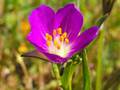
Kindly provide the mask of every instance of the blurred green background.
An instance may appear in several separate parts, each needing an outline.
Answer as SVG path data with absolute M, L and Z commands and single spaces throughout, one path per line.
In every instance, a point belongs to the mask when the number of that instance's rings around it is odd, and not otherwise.
M 89 28 L 90 26 L 94 25 L 98 18 L 102 16 L 102 1 L 100 0 L 0 0 L 0 90 L 59 90 L 58 87 L 56 80 L 53 75 L 51 67 L 51 63 L 47 63 L 42 61 L 38 59 L 28 58 L 24 58 L 20 57 L 21 54 L 28 51 L 33 50 L 33 48 L 28 42 L 26 39 L 26 36 L 30 30 L 30 29 L 28 21 L 28 16 L 32 9 L 36 8 L 37 7 L 41 4 L 43 3 L 52 7 L 55 11 L 59 8 L 64 6 L 66 4 L 72 2 L 76 4 L 80 9 L 84 16 L 84 25 L 83 29 Z M 100 31 L 104 30 L 104 36 L 102 54 L 102 89 L 100 90 L 120 90 L 120 0 L 116 0 L 116 2 L 110 16 L 104 24 L 102 29 Z M 91 44 L 87 47 L 88 60 L 90 71 L 91 76 L 92 90 L 95 90 L 96 78 L 97 55 L 97 51 L 99 46 L 99 35 L 98 38 Z M 73 90 L 82 90 L 83 85 L 82 76 L 82 72 L 81 65 L 78 65 L 80 66 L 76 69 L 75 74 L 73 80 Z

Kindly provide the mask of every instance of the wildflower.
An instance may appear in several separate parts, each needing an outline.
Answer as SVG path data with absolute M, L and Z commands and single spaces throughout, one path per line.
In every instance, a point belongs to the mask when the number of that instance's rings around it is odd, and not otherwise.
M 19 52 L 22 53 L 26 53 L 24 52 L 28 51 L 26 44 L 22 43 L 18 49 Z
M 28 22 L 29 21 L 23 20 L 21 22 L 21 29 L 24 36 L 26 36 L 30 30 L 30 26 Z
M 62 8 L 59 9 L 56 13 L 49 7 L 45 5 L 42 5 L 32 11 L 29 17 L 30 27 L 31 25 L 31 31 L 27 37 L 28 41 L 35 46 L 36 50 L 37 50 L 45 55 L 49 61 L 56 63 L 63 63 L 67 61 L 69 59 L 76 53 L 84 49 L 91 41 L 95 39 L 95 38 L 98 34 L 98 30 L 99 28 L 98 26 L 94 26 L 92 27 L 80 34 L 79 33 L 82 27 L 83 23 L 83 16 L 79 10 L 73 5 L 75 4 L 68 4 Z

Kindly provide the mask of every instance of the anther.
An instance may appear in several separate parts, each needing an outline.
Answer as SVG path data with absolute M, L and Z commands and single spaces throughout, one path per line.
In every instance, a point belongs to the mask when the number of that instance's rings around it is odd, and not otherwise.
M 57 31 L 58 34 L 62 34 L 62 28 L 58 28 Z
M 69 43 L 69 39 L 67 38 L 65 38 L 66 45 L 67 44 Z
M 61 42 L 64 41 L 64 37 L 63 36 L 59 36 L 61 37 L 59 38 Z
M 61 35 L 65 38 L 67 37 L 67 33 L 65 32 Z
M 46 32 L 46 39 L 49 35 L 48 32 L 47 34 Z
M 46 39 L 50 41 L 52 40 L 52 36 L 47 33 L 46 34 Z
M 47 46 L 49 47 L 51 45 L 51 41 L 46 41 Z
M 48 40 L 51 41 L 52 40 L 52 36 L 50 35 L 49 34 Z
M 57 44 L 56 48 L 57 46 L 57 49 L 59 49 L 61 48 L 60 44 Z

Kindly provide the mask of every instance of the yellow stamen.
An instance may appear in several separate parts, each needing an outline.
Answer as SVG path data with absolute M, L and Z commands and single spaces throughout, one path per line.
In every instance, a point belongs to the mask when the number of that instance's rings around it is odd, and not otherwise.
M 63 36 L 59 36 L 61 37 L 59 38 L 61 42 L 64 41 L 64 37 Z
M 56 30 L 53 30 L 53 35 L 54 37 L 57 33 Z
M 65 42 L 68 44 L 69 43 L 69 39 L 67 38 L 65 38 Z
M 60 44 L 57 44 L 56 48 L 57 46 L 57 49 L 59 49 L 61 48 Z
M 52 40 L 52 36 L 50 35 L 49 34 L 48 40 L 51 41 Z
M 47 34 L 46 32 L 46 39 L 49 35 L 48 32 Z
M 47 46 L 49 47 L 51 45 L 51 41 L 46 41 Z
M 46 39 L 50 41 L 52 40 L 52 36 L 47 33 L 46 34 Z
M 67 33 L 65 32 L 61 35 L 65 38 L 67 37 Z
M 57 31 L 58 34 L 62 34 L 62 28 L 58 28 Z
M 57 40 L 54 40 L 54 45 L 57 46 L 58 42 Z
M 54 40 L 54 44 L 57 49 L 60 49 L 61 46 L 60 45 L 58 42 L 58 40 Z

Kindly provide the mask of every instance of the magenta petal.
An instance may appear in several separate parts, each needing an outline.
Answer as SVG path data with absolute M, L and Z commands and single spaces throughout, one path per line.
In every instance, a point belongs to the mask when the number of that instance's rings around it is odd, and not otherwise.
M 83 24 L 83 16 L 80 11 L 76 8 L 75 8 L 74 4 L 69 4 L 64 7 L 58 10 L 58 12 L 56 14 L 55 19 L 54 28 L 62 27 L 63 31 L 63 32 L 67 32 L 68 34 L 68 39 L 69 37 L 70 41 L 73 41 L 78 35 L 78 34 L 80 31 Z
M 68 56 L 69 56 L 76 53 L 77 52 L 82 50 L 91 42 L 95 39 L 98 34 L 99 28 L 100 27 L 94 26 L 85 31 L 74 41 L 70 52 Z
M 27 40 L 36 47 L 37 46 L 38 47 L 42 47 L 42 48 L 47 50 L 46 42 L 44 38 L 41 36 L 37 36 L 39 35 L 35 32 L 30 32 L 27 37 Z
M 44 48 L 46 47 L 45 42 L 45 33 L 48 32 L 46 33 L 51 33 L 53 28 L 53 22 L 55 13 L 54 12 L 51 8 L 45 5 L 41 5 L 41 6 L 37 8 L 32 11 L 29 17 L 30 27 L 31 25 L 31 31 L 27 37 L 28 40 L 33 44 L 33 43 L 38 46 L 42 46 Z
M 44 50 L 40 47 L 35 48 L 40 52 L 44 54 L 50 62 L 57 63 L 61 64 L 68 60 L 68 58 L 64 58 L 54 54 L 51 54 L 45 50 Z
M 48 59 L 50 62 L 57 63 L 61 64 L 67 61 L 69 59 L 61 57 L 57 55 L 44 52 L 42 52 Z
M 65 62 L 70 58 L 68 57 L 66 57 L 64 58 L 60 56 L 53 54 L 49 53 L 48 51 L 40 47 L 36 46 L 36 48 L 40 53 L 44 54 L 49 61 L 54 63 L 58 63 L 61 64 Z
M 32 31 L 41 32 L 43 33 L 50 32 L 53 30 L 54 17 L 55 15 L 54 11 L 49 7 L 45 5 L 40 5 L 40 6 L 32 11 L 29 17 L 29 19 Z

